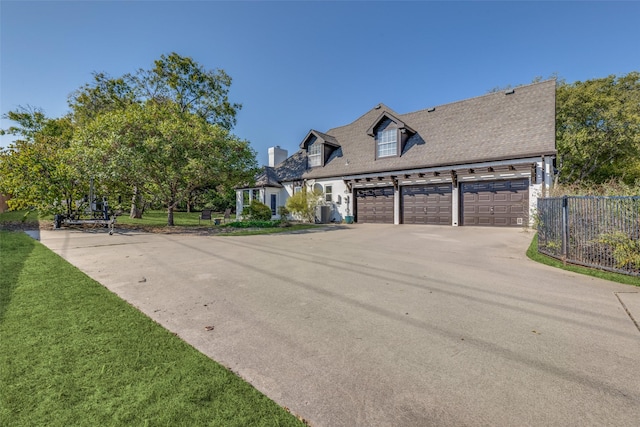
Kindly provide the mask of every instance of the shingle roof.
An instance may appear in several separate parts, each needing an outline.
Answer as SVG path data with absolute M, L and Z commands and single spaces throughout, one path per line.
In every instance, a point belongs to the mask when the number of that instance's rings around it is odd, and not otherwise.
M 274 168 L 279 181 L 292 181 L 300 179 L 306 170 L 307 168 L 307 158 L 306 151 L 302 150 L 299 150 Z
M 255 179 L 255 187 L 282 187 L 280 180 L 274 168 L 268 166 L 264 166 L 260 174 L 257 175 Z
M 303 174 L 304 178 L 336 177 L 364 173 L 391 171 L 413 168 L 433 167 L 485 161 L 513 159 L 555 153 L 555 79 L 515 88 L 512 94 L 497 92 L 432 108 L 405 114 L 399 114 L 382 104 L 371 110 L 350 124 L 331 129 L 324 135 L 333 139 L 341 148 L 338 155 L 332 155 L 323 167 L 316 167 Z M 375 159 L 375 140 L 366 132 L 384 112 L 401 120 L 415 132 L 408 140 L 401 156 Z

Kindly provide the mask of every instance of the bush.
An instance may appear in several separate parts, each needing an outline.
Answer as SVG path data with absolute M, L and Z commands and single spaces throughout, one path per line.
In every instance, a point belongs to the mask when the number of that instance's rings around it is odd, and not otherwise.
M 315 209 L 319 204 L 323 195 L 321 191 L 315 189 L 311 191 L 305 189 L 295 194 L 288 199 L 286 203 L 286 208 L 295 215 L 298 215 L 305 221 L 313 223 L 315 216 Z
M 253 200 L 250 205 L 243 210 L 242 214 L 245 219 L 250 221 L 254 220 L 261 221 L 269 221 L 272 216 L 272 212 L 270 208 L 266 205 L 256 200 Z
M 290 213 L 289 208 L 288 210 L 286 206 L 279 206 L 278 209 L 278 214 L 280 215 L 281 227 L 285 227 L 290 226 L 289 217 Z
M 640 241 L 631 237 L 620 231 L 615 232 L 599 235 L 598 243 L 605 245 L 605 249 L 611 254 L 615 262 L 616 268 L 626 268 L 633 272 L 640 273 Z M 602 249 L 597 257 L 602 258 Z
M 612 179 L 602 183 L 590 183 L 586 182 L 569 184 L 556 184 L 551 190 L 549 196 L 553 197 L 570 196 L 637 196 L 640 192 L 640 179 L 633 184 L 628 184 L 620 180 Z
M 246 221 L 238 221 L 229 223 L 222 225 L 222 227 L 241 228 L 272 228 L 279 227 L 282 221 L 276 220 L 272 221 L 256 220 L 248 220 Z

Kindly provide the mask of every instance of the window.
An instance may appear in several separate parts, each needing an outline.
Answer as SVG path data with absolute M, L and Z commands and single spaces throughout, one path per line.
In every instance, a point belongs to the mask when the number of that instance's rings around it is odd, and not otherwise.
M 294 189 L 294 194 L 296 194 L 300 192 L 301 190 L 302 192 L 302 187 L 300 186 L 295 186 Z
M 260 190 L 258 189 L 253 189 L 252 192 L 252 199 L 257 201 L 261 201 L 260 198 Z
M 326 185 L 325 188 L 325 200 L 327 203 L 331 203 L 332 201 L 332 185 Z
M 250 191 L 248 190 L 243 190 L 242 195 L 243 196 L 242 203 L 242 207 L 244 210 L 244 207 L 249 206 L 250 202 Z
M 397 155 L 397 129 L 387 129 L 377 132 L 377 157 L 393 156 Z
M 315 143 L 311 144 L 308 148 L 308 159 L 310 167 L 321 166 L 321 143 Z

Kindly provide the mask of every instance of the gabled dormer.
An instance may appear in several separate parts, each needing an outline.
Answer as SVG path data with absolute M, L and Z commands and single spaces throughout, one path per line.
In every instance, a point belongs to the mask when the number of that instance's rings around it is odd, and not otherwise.
M 367 134 L 374 138 L 375 154 L 375 159 L 389 157 L 400 156 L 408 139 L 417 132 L 393 114 L 384 109 L 367 130 Z
M 339 143 L 334 137 L 312 129 L 303 140 L 299 147 L 307 152 L 307 160 L 309 168 L 316 167 L 323 167 L 333 152 L 340 147 Z

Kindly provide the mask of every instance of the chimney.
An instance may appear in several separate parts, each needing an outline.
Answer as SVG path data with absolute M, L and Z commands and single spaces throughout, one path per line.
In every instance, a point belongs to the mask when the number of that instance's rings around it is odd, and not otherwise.
M 284 161 L 288 156 L 287 150 L 281 149 L 279 145 L 268 149 L 268 167 L 274 167 Z

